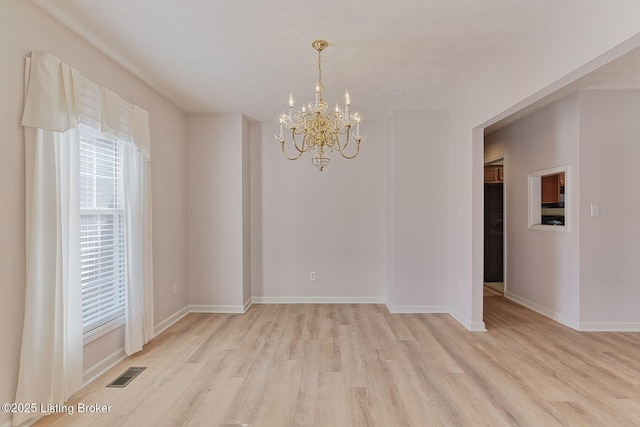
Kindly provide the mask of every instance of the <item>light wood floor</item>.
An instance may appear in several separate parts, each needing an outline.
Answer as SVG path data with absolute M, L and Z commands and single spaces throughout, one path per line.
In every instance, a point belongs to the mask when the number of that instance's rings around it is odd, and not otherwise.
M 485 321 L 488 332 L 468 332 L 448 315 L 391 315 L 383 305 L 254 305 L 245 315 L 190 314 L 154 340 L 141 353 L 125 361 L 73 397 L 69 403 L 112 405 L 110 414 L 50 415 L 35 425 L 39 426 L 211 426 L 247 424 L 251 426 L 517 426 L 640 426 L 640 333 L 578 333 L 513 303 L 492 292 L 485 293 Z M 106 384 L 130 366 L 149 367 L 125 389 L 104 388 Z

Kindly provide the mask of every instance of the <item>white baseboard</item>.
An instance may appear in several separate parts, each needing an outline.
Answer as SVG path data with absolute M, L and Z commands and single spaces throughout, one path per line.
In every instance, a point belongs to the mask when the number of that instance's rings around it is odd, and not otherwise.
M 181 309 L 158 324 L 154 328 L 154 337 L 158 335 L 170 327 L 189 313 L 188 306 L 186 306 Z
M 243 314 L 245 311 L 244 305 L 189 305 L 187 308 L 189 313 L 209 313 L 232 314 Z
M 450 308 L 447 306 L 434 305 L 434 306 L 403 305 L 392 305 L 387 302 L 386 304 L 388 309 L 390 313 L 395 314 L 427 314 L 446 313 L 450 313 Z
M 250 296 L 244 304 L 244 314 L 250 308 L 253 302 L 253 298 L 251 297 Z
M 564 315 L 546 307 L 510 292 L 506 291 L 504 294 L 505 297 L 519 304 L 555 321 L 575 330 L 579 330 L 579 324 Z
M 93 366 L 83 372 L 83 387 L 84 387 L 127 357 L 123 347 L 122 347 Z M 188 307 L 184 307 L 158 324 L 154 328 L 154 337 L 157 336 L 189 313 Z M 5 427 L 3 424 L 1 427 Z
M 484 322 L 480 322 L 471 322 L 468 326 L 464 325 L 469 331 L 474 332 L 481 332 L 486 331 L 486 327 Z
M 580 322 L 579 331 L 597 332 L 640 332 L 640 323 L 636 322 Z
M 452 317 L 468 330 L 472 332 L 479 332 L 486 331 L 485 323 L 483 321 L 479 322 L 473 322 L 468 319 L 452 308 L 450 308 L 449 313 Z
M 257 304 L 386 304 L 386 298 L 382 297 L 252 297 L 252 303 Z
M 127 356 L 124 350 L 124 346 L 110 355 L 106 357 L 95 365 L 83 372 L 83 383 L 82 387 L 84 387 L 93 381 L 101 375 L 126 358 Z

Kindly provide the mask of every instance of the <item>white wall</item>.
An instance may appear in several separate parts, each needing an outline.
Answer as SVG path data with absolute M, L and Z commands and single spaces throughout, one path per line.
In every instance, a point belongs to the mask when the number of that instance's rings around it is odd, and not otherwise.
M 157 324 L 186 305 L 186 186 L 186 117 L 184 113 L 132 75 L 99 52 L 30 2 L 24 1 L 3 1 L 0 16 L 0 55 L 3 59 L 0 65 L 0 132 L 2 136 L 0 162 L 0 257 L 3 296 L 0 300 L 0 341 L 3 345 L 0 354 L 0 402 L 10 402 L 14 400 L 22 332 L 25 280 L 25 219 L 24 136 L 20 125 L 23 105 L 23 73 L 24 57 L 32 50 L 43 50 L 54 54 L 89 78 L 121 94 L 123 98 L 150 111 L 150 119 L 152 142 L 152 175 L 154 222 L 154 237 L 155 319 Z M 117 350 L 109 336 L 102 342 L 97 340 L 85 356 L 85 369 Z M 173 297 L 171 288 L 174 281 L 182 285 L 182 292 Z M 8 420 L 10 414 L 0 414 L 0 425 Z M 122 340 L 115 340 L 116 345 L 123 345 Z
M 596 0 L 587 0 L 574 3 L 565 16 L 550 17 L 550 25 L 532 39 L 529 46 L 520 50 L 520 54 L 511 56 L 481 73 L 474 73 L 467 82 L 460 82 L 457 93 L 452 97 L 452 107 L 450 111 L 449 182 L 450 197 L 449 214 L 450 258 L 450 301 L 453 311 L 461 322 L 471 329 L 483 329 L 482 317 L 483 221 L 483 128 L 537 100 L 640 45 L 640 3 L 635 0 L 622 0 L 612 3 Z M 563 19 L 573 23 L 569 26 L 561 24 Z M 462 208 L 462 217 L 457 216 Z
M 188 140 L 188 258 L 189 304 L 199 306 L 205 310 L 222 310 L 241 311 L 244 301 L 245 274 L 249 271 L 245 264 L 246 256 L 243 246 L 249 214 L 243 211 L 250 208 L 244 204 L 248 199 L 248 186 L 244 188 L 243 154 L 248 154 L 248 150 L 243 147 L 250 139 L 242 133 L 249 128 L 241 114 L 194 114 L 188 116 L 187 132 Z
M 637 307 L 640 296 L 640 289 L 637 285 L 640 274 L 640 227 L 636 224 L 640 213 L 640 197 L 630 184 L 637 181 L 636 159 L 640 156 L 640 121 L 640 90 L 587 90 L 566 98 L 527 116 L 487 136 L 485 150 L 485 159 L 507 154 L 506 205 L 507 229 L 507 295 L 533 307 L 575 328 L 586 330 L 638 330 L 640 326 L 640 312 Z M 571 233 L 562 233 L 526 230 L 526 172 L 562 164 L 569 161 L 572 166 L 572 181 L 569 195 L 572 208 Z M 601 214 L 597 217 L 591 217 L 591 204 L 600 204 Z
M 507 296 L 539 310 L 565 324 L 577 328 L 579 323 L 580 279 L 580 225 L 579 204 L 580 186 L 579 141 L 580 129 L 579 98 L 577 93 L 547 106 L 496 131 L 486 137 L 485 154 L 487 160 L 506 154 L 507 161 L 505 186 L 506 202 L 506 272 Z M 566 220 L 570 227 L 570 232 L 532 230 L 528 228 L 528 173 L 564 165 L 571 166 L 571 179 L 566 188 L 567 204 L 571 206 L 570 215 Z
M 386 281 L 386 145 L 387 125 L 386 121 L 366 122 L 366 130 L 371 137 L 362 143 L 359 156 L 352 160 L 343 159 L 336 153 L 331 153 L 331 163 L 320 173 L 311 163 L 309 154 L 296 161 L 286 160 L 281 153 L 279 144 L 274 142 L 273 135 L 277 130 L 277 119 L 261 125 L 261 154 L 260 165 L 252 165 L 252 172 L 261 174 L 261 206 L 256 208 L 262 211 L 261 236 L 262 263 L 260 267 L 263 273 L 261 278 L 254 277 L 253 297 L 270 299 L 283 297 L 339 299 L 352 298 L 360 300 L 384 300 Z M 317 272 L 317 281 L 309 281 L 310 271 Z
M 389 202 L 391 207 L 389 214 L 393 216 L 389 222 L 390 231 L 391 273 L 389 282 L 388 303 L 393 310 L 409 310 L 409 306 L 415 311 L 448 312 L 448 231 L 446 226 L 448 221 L 448 184 L 448 113 L 444 111 L 394 112 L 392 124 L 392 154 L 388 160 L 394 164 L 391 170 Z
M 640 193 L 637 189 L 640 152 L 640 90 L 582 91 L 580 99 L 580 145 L 581 187 L 580 206 L 581 226 L 580 230 L 581 314 L 581 329 L 612 329 L 623 330 L 629 328 L 637 330 L 640 326 L 640 285 L 640 224 Z M 600 204 L 600 217 L 591 217 L 591 204 Z

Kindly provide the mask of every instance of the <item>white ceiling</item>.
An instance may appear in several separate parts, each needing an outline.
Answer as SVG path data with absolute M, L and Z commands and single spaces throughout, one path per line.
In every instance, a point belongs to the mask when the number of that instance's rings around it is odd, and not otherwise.
M 274 121 L 286 106 L 290 89 L 299 101 L 312 101 L 317 73 L 316 53 L 309 44 L 316 39 L 326 39 L 330 44 L 323 54 L 323 80 L 326 100 L 332 105 L 339 99 L 342 103 L 344 88 L 349 89 L 354 107 L 359 109 L 365 119 L 386 117 L 394 110 L 446 109 L 452 92 L 458 84 L 514 52 L 524 49 L 549 26 L 569 24 L 572 9 L 580 0 L 394 0 L 329 0 L 319 1 L 297 0 L 76 0 L 32 0 L 64 24 L 153 87 L 187 112 L 241 112 L 256 120 Z

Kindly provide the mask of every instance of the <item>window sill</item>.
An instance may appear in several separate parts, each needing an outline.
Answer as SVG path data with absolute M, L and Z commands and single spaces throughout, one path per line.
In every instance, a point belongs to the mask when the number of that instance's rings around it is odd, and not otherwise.
M 110 321 L 99 327 L 88 332 L 83 335 L 83 344 L 86 345 L 117 329 L 125 325 L 125 320 L 124 315 Z
M 564 232 L 568 232 L 570 231 L 567 225 L 554 225 L 536 224 L 532 224 L 527 227 L 531 230 L 549 231 Z

